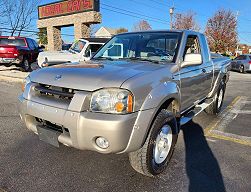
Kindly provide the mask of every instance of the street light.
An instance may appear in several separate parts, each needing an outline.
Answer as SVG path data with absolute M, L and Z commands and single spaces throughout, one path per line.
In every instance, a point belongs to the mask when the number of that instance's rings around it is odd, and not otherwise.
M 171 31 L 173 27 L 172 19 L 173 21 L 174 7 L 172 7 L 169 9 L 170 19 L 170 27 Z

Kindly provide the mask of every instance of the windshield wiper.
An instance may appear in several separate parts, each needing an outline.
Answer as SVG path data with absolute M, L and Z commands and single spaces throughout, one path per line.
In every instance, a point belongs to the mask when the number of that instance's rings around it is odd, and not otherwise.
M 94 58 L 92 59 L 96 60 L 108 60 L 113 61 L 115 60 L 110 57 L 101 57 L 103 56 Z
M 146 61 L 154 63 L 159 64 L 159 61 L 155 60 L 148 59 L 137 57 L 130 57 L 126 58 L 120 58 L 123 59 L 136 60 L 142 61 Z

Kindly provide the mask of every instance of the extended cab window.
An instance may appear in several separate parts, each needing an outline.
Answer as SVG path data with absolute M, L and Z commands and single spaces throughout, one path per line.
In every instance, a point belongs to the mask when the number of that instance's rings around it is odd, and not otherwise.
M 210 53 L 208 43 L 204 35 L 199 36 L 201 37 L 201 41 L 203 49 L 204 55 L 204 62 L 210 62 Z
M 198 37 L 195 35 L 189 35 L 187 39 L 187 40 L 184 53 L 183 58 L 184 58 L 186 54 L 192 54 L 190 53 L 200 54 L 201 52 L 199 41 Z

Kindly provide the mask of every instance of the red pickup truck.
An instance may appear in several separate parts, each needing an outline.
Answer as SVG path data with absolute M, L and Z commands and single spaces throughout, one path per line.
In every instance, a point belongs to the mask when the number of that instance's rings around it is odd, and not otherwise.
M 24 71 L 30 71 L 31 67 L 30 68 L 31 63 L 35 62 L 37 59 L 39 52 L 41 52 L 43 47 L 39 47 L 35 40 L 31 39 L 32 38 L 16 37 L 0 36 L 0 64 L 4 64 L 6 66 L 10 66 L 14 64 L 21 67 Z

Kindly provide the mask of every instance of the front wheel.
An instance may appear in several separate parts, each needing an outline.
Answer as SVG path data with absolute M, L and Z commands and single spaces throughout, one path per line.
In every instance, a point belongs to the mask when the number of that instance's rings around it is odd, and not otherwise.
M 177 124 L 175 116 L 170 112 L 166 110 L 162 110 L 157 116 L 151 128 L 151 130 L 142 148 L 134 152 L 129 153 L 129 159 L 132 167 L 138 172 L 144 175 L 152 177 L 157 175 L 163 172 L 166 168 L 172 156 L 178 136 L 177 129 Z

